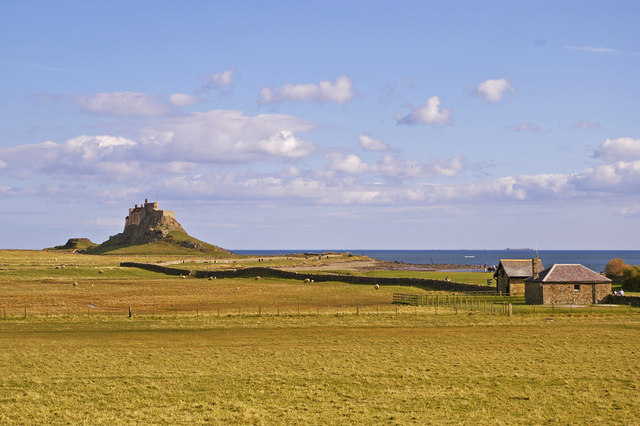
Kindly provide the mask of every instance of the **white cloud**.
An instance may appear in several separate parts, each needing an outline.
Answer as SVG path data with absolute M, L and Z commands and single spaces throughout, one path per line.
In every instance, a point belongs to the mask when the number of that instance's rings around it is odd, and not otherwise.
M 171 108 L 164 102 L 158 100 L 156 96 L 134 92 L 115 92 L 111 93 L 100 93 L 90 96 L 77 97 L 77 102 L 84 110 L 91 113 L 118 116 L 151 116 L 162 115 L 170 112 Z
M 0 156 L 8 161 L 9 169 L 24 177 L 36 173 L 66 175 L 109 173 L 136 170 L 139 163 L 130 160 L 131 154 L 138 146 L 136 142 L 122 137 L 81 135 L 59 144 L 49 141 L 38 144 L 26 145 L 0 150 Z
M 0 171 L 24 179 L 40 174 L 58 176 L 101 176 L 110 180 L 143 179 L 153 179 L 157 176 L 193 173 L 198 167 L 209 164 L 232 163 L 236 164 L 253 161 L 293 160 L 313 154 L 316 148 L 314 143 L 301 140 L 295 133 L 313 129 L 313 124 L 292 116 L 268 114 L 249 117 L 238 111 L 219 110 L 154 121 L 135 140 L 107 135 L 88 136 L 82 135 L 60 143 L 49 141 L 37 144 L 19 146 L 0 150 Z
M 353 175 L 368 173 L 372 173 L 384 176 L 396 178 L 428 178 L 438 176 L 446 176 L 450 177 L 458 175 L 464 168 L 462 156 L 456 156 L 450 160 L 442 159 L 433 159 L 425 163 L 421 163 L 413 160 L 405 161 L 397 158 L 391 155 L 385 155 L 376 164 L 368 164 L 364 162 L 357 156 L 353 154 L 347 154 L 333 153 L 326 156 L 330 161 L 327 165 L 328 171 L 335 171 Z
M 380 140 L 376 140 L 365 134 L 361 134 L 357 137 L 362 148 L 369 151 L 386 151 L 389 147 Z
M 202 100 L 195 96 L 179 93 L 170 95 L 169 100 L 170 104 L 176 107 L 184 107 L 193 105 L 202 102 Z
M 522 124 L 506 126 L 506 129 L 512 131 L 534 132 L 539 132 L 541 129 L 541 127 L 531 123 L 522 123 Z
M 597 129 L 601 127 L 599 123 L 595 122 L 590 122 L 586 120 L 579 120 L 574 126 L 574 127 L 588 129 Z
M 571 183 L 579 190 L 590 192 L 602 192 L 625 193 L 636 194 L 640 193 L 640 160 L 630 162 L 620 161 L 614 163 L 595 167 L 576 174 L 572 175 L 570 179 Z
M 230 85 L 232 83 L 235 73 L 235 69 L 230 69 L 218 74 L 214 74 L 206 78 L 197 92 L 200 93 L 205 93 L 209 92 L 213 89 L 219 88 Z
M 161 120 L 154 123 L 142 132 L 140 143 L 150 157 L 159 160 L 173 159 L 177 161 L 186 161 L 198 163 L 234 163 L 282 158 L 294 159 L 309 155 L 317 148 L 314 143 L 300 140 L 294 135 L 298 132 L 307 132 L 315 126 L 307 121 L 289 115 L 279 114 L 264 114 L 253 117 L 245 116 L 241 111 L 225 110 L 214 110 Z
M 233 79 L 235 73 L 235 69 L 230 69 L 225 71 L 221 73 L 212 75 L 210 81 L 214 84 L 218 86 L 224 86 L 230 84 Z
M 361 159 L 357 156 L 353 154 L 345 155 L 334 153 L 327 156 L 331 161 L 327 166 L 330 170 L 333 170 L 349 174 L 360 174 L 368 171 L 371 167 L 364 163 L 363 163 Z
M 606 48 L 602 47 L 598 47 L 576 46 L 564 46 L 565 49 L 580 51 L 583 51 L 593 53 L 616 53 L 614 54 L 620 53 L 620 51 L 616 49 Z
M 440 109 L 440 104 L 441 102 L 438 96 L 433 96 L 427 100 L 425 105 L 413 109 L 410 113 L 405 116 L 398 114 L 394 117 L 398 124 L 406 124 L 410 125 L 417 124 L 449 124 L 450 122 L 451 111 L 445 108 Z
M 625 160 L 640 159 L 640 139 L 635 139 L 628 137 L 622 137 L 624 138 L 611 139 L 607 139 L 598 149 L 594 155 L 607 161 Z
M 499 79 L 490 79 L 482 82 L 477 86 L 476 91 L 478 94 L 484 97 L 485 101 L 495 103 L 501 101 L 505 92 L 516 93 L 516 90 L 507 79 L 503 78 Z
M 264 152 L 274 156 L 292 158 L 298 158 L 308 156 L 315 150 L 315 146 L 311 143 L 298 140 L 291 131 L 283 130 L 272 135 L 267 139 L 262 140 L 258 142 L 258 147 Z
M 344 103 L 353 99 L 355 93 L 351 79 L 345 76 L 340 76 L 333 84 L 329 81 L 322 81 L 316 84 L 287 84 L 281 88 L 273 88 L 265 87 L 260 90 L 260 102 L 267 103 L 279 102 L 285 100 L 311 102 L 325 102 Z
M 437 159 L 432 162 L 430 168 L 434 175 L 439 175 L 451 177 L 456 176 L 463 170 L 464 164 L 462 156 L 458 155 L 450 160 L 441 159 Z
M 628 207 L 624 207 L 619 210 L 619 213 L 623 216 L 631 218 L 640 218 L 640 205 L 634 205 L 636 206 Z

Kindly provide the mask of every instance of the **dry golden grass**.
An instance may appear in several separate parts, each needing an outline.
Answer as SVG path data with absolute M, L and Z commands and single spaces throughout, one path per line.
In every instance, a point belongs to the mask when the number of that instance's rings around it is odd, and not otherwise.
M 0 422 L 12 424 L 37 423 L 197 423 L 288 424 L 292 423 L 333 424 L 355 423 L 430 424 L 531 424 L 638 423 L 640 365 L 634 360 L 640 349 L 640 322 L 636 315 L 593 316 L 519 317 L 405 315 L 359 316 L 229 317 L 138 319 L 110 318 L 0 321 L 0 370 Z
M 0 424 L 118 423 L 319 424 L 443 424 L 638 423 L 639 390 L 640 318 L 636 310 L 537 312 L 526 310 L 512 317 L 483 313 L 428 307 L 396 307 L 389 304 L 393 292 L 424 292 L 414 288 L 323 283 L 305 284 L 295 280 L 259 279 L 203 280 L 173 277 L 117 266 L 131 257 L 89 256 L 39 252 L 0 251 L 0 315 L 7 309 L 8 319 L 0 319 Z M 151 263 L 173 259 L 151 257 L 132 260 Z M 127 306 L 132 306 L 134 318 L 126 318 Z M 26 306 L 30 315 L 21 319 Z

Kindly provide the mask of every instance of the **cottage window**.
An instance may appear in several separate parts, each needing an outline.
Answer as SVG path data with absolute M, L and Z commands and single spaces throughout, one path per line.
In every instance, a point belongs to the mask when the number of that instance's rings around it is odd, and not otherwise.
M 574 291 L 580 291 L 580 284 L 574 284 Z

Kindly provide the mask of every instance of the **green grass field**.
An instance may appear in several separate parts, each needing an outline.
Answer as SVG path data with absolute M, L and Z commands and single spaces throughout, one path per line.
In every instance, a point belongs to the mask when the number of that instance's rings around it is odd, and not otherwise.
M 640 318 L 637 308 L 571 309 L 530 308 L 519 304 L 513 316 L 474 309 L 456 311 L 448 305 L 420 307 L 390 305 L 394 292 L 447 296 L 411 287 L 380 287 L 335 282 L 307 284 L 294 280 L 262 279 L 184 279 L 118 266 L 123 259 L 151 263 L 173 260 L 164 256 L 94 256 L 0 250 L 0 424 L 118 423 L 319 424 L 502 424 L 583 423 L 639 424 Z M 133 318 L 126 312 L 131 305 Z

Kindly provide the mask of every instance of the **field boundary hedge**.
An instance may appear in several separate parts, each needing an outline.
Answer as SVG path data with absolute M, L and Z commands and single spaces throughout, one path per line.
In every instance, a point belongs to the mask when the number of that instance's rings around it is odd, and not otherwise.
M 481 292 L 485 293 L 492 292 L 492 287 L 447 281 L 421 278 L 401 278 L 356 276 L 333 274 L 318 274 L 302 273 L 262 267 L 254 267 L 232 270 L 204 271 L 192 271 L 184 269 L 173 268 L 152 264 L 129 262 L 124 262 L 119 265 L 125 267 L 133 267 L 171 275 L 188 275 L 198 278 L 230 278 L 269 277 L 286 279 L 311 280 L 318 282 L 334 281 L 355 284 L 414 286 L 435 290 L 469 292 Z

